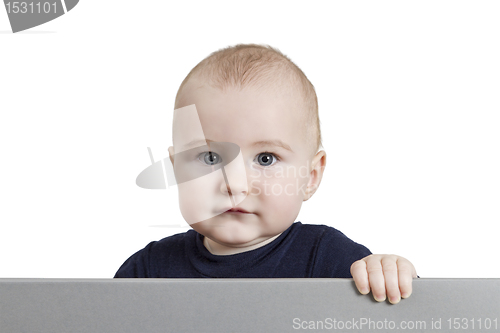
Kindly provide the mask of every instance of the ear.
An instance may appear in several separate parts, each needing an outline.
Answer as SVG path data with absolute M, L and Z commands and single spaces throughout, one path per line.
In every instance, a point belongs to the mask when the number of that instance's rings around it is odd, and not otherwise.
M 323 149 L 314 156 L 311 163 L 311 167 L 310 178 L 305 192 L 303 201 L 307 201 L 316 191 L 319 186 L 322 179 L 323 173 L 326 166 L 326 153 Z
M 168 148 L 169 156 L 170 159 L 173 167 L 174 164 L 174 148 L 175 147 L 171 146 Z

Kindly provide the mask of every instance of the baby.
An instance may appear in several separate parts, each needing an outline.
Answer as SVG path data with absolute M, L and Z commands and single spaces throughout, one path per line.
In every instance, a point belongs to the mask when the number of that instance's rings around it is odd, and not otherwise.
M 388 299 L 392 304 L 410 296 L 412 289 L 412 278 L 417 277 L 415 269 L 409 261 L 397 255 L 374 255 L 364 246 L 356 243 L 334 228 L 324 225 L 312 225 L 295 222 L 303 202 L 311 198 L 320 184 L 326 163 L 326 152 L 322 150 L 317 98 L 313 86 L 301 70 L 287 57 L 274 47 L 251 44 L 240 44 L 213 53 L 194 67 L 182 83 L 176 96 L 173 126 L 173 147 L 169 148 L 170 161 L 178 188 L 181 213 L 193 230 L 152 242 L 126 260 L 116 273 L 115 278 L 224 278 L 353 278 L 360 293 L 368 294 L 370 290 L 377 301 Z

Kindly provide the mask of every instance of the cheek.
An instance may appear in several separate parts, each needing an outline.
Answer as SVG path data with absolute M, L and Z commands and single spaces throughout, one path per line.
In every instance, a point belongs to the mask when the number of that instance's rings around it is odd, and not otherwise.
M 270 217 L 275 216 L 281 217 L 282 216 L 297 216 L 304 198 L 304 193 L 308 180 L 294 175 L 290 175 L 277 173 L 271 177 L 262 177 L 253 180 L 251 195 L 257 195 L 260 202 L 265 211 Z
M 274 191 L 267 197 L 266 207 L 266 211 L 268 214 L 266 220 L 273 224 L 277 231 L 282 232 L 294 222 L 300 211 L 303 200 L 301 199 L 304 197 L 299 194 L 298 195 L 296 179 L 278 179 L 278 181 L 274 183 Z
M 187 223 L 191 225 L 192 224 L 209 219 L 217 215 L 222 208 L 231 206 L 231 202 L 229 195 L 225 195 L 220 192 L 220 187 L 221 181 L 224 182 L 223 176 L 219 169 L 219 172 L 215 172 L 207 175 L 184 183 L 178 184 L 179 202 L 181 213 Z

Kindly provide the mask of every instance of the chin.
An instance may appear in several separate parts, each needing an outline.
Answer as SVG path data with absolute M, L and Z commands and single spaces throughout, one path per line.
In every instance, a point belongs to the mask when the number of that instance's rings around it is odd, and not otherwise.
M 251 245 L 256 241 L 256 237 L 247 232 L 246 233 L 238 232 L 224 232 L 222 229 L 221 231 L 213 234 L 214 237 L 212 239 L 218 242 L 218 243 L 233 246 L 244 246 Z
M 253 245 L 253 244 L 258 242 L 260 235 L 257 230 L 255 230 L 252 228 L 248 228 L 248 226 L 235 224 L 237 225 L 225 225 L 216 230 L 214 230 L 210 233 L 212 237 L 208 236 L 218 243 L 236 247 Z

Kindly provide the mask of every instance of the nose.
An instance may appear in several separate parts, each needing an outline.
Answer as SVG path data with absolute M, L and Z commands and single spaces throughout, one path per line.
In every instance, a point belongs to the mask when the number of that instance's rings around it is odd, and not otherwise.
M 226 195 L 237 196 L 241 195 L 246 196 L 248 193 L 248 187 L 246 174 L 234 175 L 233 173 L 229 178 L 227 173 L 225 172 L 224 168 L 221 168 L 224 178 L 224 182 L 221 182 L 220 189 L 222 193 Z
M 238 148 L 236 157 L 227 164 L 223 166 L 220 170 L 222 171 L 223 179 L 220 184 L 220 190 L 224 195 L 229 196 L 233 206 L 238 204 L 244 200 L 248 196 L 248 192 L 247 167 L 241 151 L 237 145 Z

